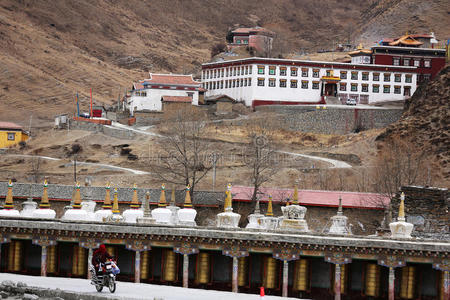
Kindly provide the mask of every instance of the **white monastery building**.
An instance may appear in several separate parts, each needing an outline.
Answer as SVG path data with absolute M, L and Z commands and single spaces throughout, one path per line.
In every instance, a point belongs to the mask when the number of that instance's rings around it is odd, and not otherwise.
M 133 88 L 129 97 L 125 103 L 132 115 L 136 111 L 161 111 L 163 106 L 162 103 L 165 98 L 169 98 L 174 101 L 179 98 L 181 102 L 186 102 L 186 99 L 189 99 L 193 105 L 198 105 L 199 99 L 203 99 L 204 93 L 205 90 L 201 87 L 201 83 L 194 80 L 192 75 L 170 74 L 156 74 L 150 73 L 150 78 L 138 82 L 133 84 Z
M 415 92 L 417 85 L 417 68 L 413 66 L 401 66 L 328 62 L 264 58 L 252 58 L 206 63 L 202 65 L 202 80 L 203 88 L 207 90 L 206 97 L 221 95 L 226 95 L 248 106 L 252 106 L 276 104 L 311 104 L 344 103 L 349 98 L 355 99 L 357 103 L 366 104 L 383 101 L 398 100 L 403 100 L 409 97 Z

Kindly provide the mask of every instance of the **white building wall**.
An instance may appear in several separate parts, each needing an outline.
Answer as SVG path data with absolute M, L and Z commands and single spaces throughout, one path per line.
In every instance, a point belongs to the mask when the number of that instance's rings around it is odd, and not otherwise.
M 139 90 L 132 91 L 131 96 L 128 101 L 128 108 L 133 115 L 133 111 L 140 111 L 144 110 L 153 111 L 162 111 L 162 104 L 161 100 L 163 96 L 188 96 L 192 93 L 192 105 L 198 105 L 199 95 L 199 91 L 188 90 L 166 89 L 143 89 Z M 136 95 L 136 92 L 146 92 L 146 96 L 140 96 Z
M 369 103 L 392 100 L 405 100 L 404 91 L 405 86 L 410 87 L 411 95 L 415 92 L 417 78 L 416 73 L 405 72 L 379 71 L 368 70 L 364 68 L 373 65 L 354 65 L 354 70 L 335 67 L 332 69 L 323 67 L 295 66 L 297 69 L 297 76 L 291 75 L 291 69 L 292 65 L 273 65 L 265 63 L 258 64 L 233 66 L 222 68 L 203 69 L 202 76 L 203 87 L 207 89 L 206 96 L 211 96 L 224 94 L 233 98 L 238 101 L 243 102 L 248 106 L 252 105 L 253 100 L 280 101 L 300 102 L 309 103 L 318 103 L 321 99 L 321 92 L 324 82 L 320 79 L 327 75 L 327 70 L 332 70 L 335 76 L 340 77 L 341 71 L 347 71 L 347 78 L 339 81 L 346 84 L 346 91 L 340 91 L 340 83 L 337 84 L 338 94 L 346 94 L 355 96 L 365 95 L 369 97 Z M 251 78 L 251 86 L 226 87 L 225 82 L 221 88 L 221 81 L 249 79 Z M 351 79 L 351 71 L 359 72 L 357 79 Z M 384 81 L 384 73 L 391 73 L 390 81 Z M 396 83 L 394 74 L 401 74 L 401 81 Z M 271 78 L 275 79 L 275 87 L 269 87 L 269 81 Z M 245 71 L 245 66 L 252 66 L 252 72 L 246 74 Z M 258 66 L 264 66 L 264 74 L 258 74 Z M 280 75 L 280 67 L 286 67 L 286 75 Z M 258 86 L 258 78 L 264 78 L 264 86 Z M 280 87 L 280 79 L 286 79 L 286 87 Z M 297 88 L 291 88 L 291 80 L 297 80 Z M 313 69 L 319 69 L 319 74 L 318 78 L 313 76 Z M 400 86 L 400 94 L 394 93 L 394 86 Z M 374 81 L 373 73 L 379 73 L 379 81 Z M 384 93 L 384 85 L 389 85 L 390 89 L 389 93 Z M 411 83 L 406 83 L 406 74 L 411 75 Z M 308 69 L 308 76 L 302 76 L 302 69 Z M 357 91 L 351 91 L 351 84 L 357 84 Z M 379 93 L 373 91 L 373 85 L 379 85 Z M 275 68 L 275 74 L 272 76 L 269 72 L 271 66 Z M 319 88 L 314 90 L 313 86 L 313 82 L 319 82 Z M 302 81 L 308 81 L 307 88 L 302 88 Z M 363 80 L 363 72 L 368 74 L 368 80 Z M 235 74 L 234 68 L 240 68 L 239 75 Z M 222 76 L 222 69 L 232 70 L 231 74 L 225 71 Z M 363 92 L 363 84 L 368 86 L 367 91 Z M 243 67 L 244 74 L 240 74 Z M 215 81 L 216 87 L 212 86 Z M 214 77 L 214 69 L 216 73 Z

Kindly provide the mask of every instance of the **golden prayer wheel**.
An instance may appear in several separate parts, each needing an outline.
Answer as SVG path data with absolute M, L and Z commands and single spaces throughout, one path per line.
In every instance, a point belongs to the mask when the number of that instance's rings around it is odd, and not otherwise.
M 340 265 L 340 282 L 341 280 L 340 287 L 340 292 L 341 294 L 345 294 L 346 293 L 347 281 L 347 266 L 345 263 L 344 265 Z M 332 285 L 334 290 L 334 288 L 335 280 L 335 276 L 333 276 Z M 336 293 L 336 290 L 333 291 Z M 336 269 L 336 264 L 335 267 Z
M 404 299 L 412 299 L 414 298 L 415 290 L 415 278 L 416 272 L 415 267 L 411 266 L 406 266 L 402 268 L 401 284 L 400 289 L 400 297 Z
M 366 266 L 365 281 L 365 295 L 368 296 L 374 297 L 378 297 L 379 293 L 380 283 L 380 266 L 376 264 L 367 264 Z
M 293 290 L 296 291 L 307 291 L 309 288 L 309 264 L 307 259 L 300 259 L 295 261 L 294 274 Z
M 248 271 L 248 257 L 240 257 L 238 260 L 238 286 L 245 286 L 247 285 Z
M 141 271 L 140 269 L 141 275 L 141 279 L 145 280 L 149 278 L 149 251 L 142 251 L 141 254 L 141 266 L 140 264 Z
M 210 280 L 210 254 L 206 252 L 201 252 L 198 254 L 197 261 L 197 268 L 196 276 L 195 280 L 197 284 L 208 284 Z
M 170 249 L 166 249 L 165 251 L 164 249 L 164 266 L 163 270 L 164 270 L 163 276 L 163 280 L 166 281 L 172 282 L 176 280 L 176 253 L 174 252 Z
M 56 273 L 56 246 L 48 246 L 47 249 L 47 273 Z
M 277 268 L 277 261 L 275 258 L 268 256 L 267 255 L 264 259 L 264 270 L 263 285 L 264 287 L 269 289 L 273 289 L 277 287 L 277 279 L 278 275 Z
M 9 247 L 8 266 L 8 270 L 12 271 L 17 272 L 21 271 L 22 263 L 22 241 L 16 240 L 11 240 Z
M 72 274 L 76 276 L 83 276 L 86 274 L 87 264 L 87 260 L 86 249 L 78 245 L 74 245 L 72 268 Z

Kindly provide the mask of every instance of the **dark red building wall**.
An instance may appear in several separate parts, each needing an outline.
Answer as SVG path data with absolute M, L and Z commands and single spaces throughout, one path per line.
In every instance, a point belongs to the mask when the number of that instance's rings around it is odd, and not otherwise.
M 423 67 L 423 58 L 421 58 L 421 66 L 417 68 L 418 74 L 430 74 L 432 79 L 445 65 L 445 57 L 426 57 L 426 59 L 431 59 L 431 67 L 429 68 Z M 399 55 L 391 54 L 379 54 L 377 52 L 374 56 L 374 64 L 381 65 L 393 65 L 393 57 L 399 57 Z M 410 56 L 410 66 L 414 66 L 413 58 L 416 56 Z M 400 65 L 403 66 L 403 61 L 401 58 Z

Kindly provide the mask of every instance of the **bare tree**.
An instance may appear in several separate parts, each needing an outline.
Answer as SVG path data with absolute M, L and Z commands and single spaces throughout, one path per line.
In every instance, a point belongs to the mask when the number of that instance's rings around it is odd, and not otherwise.
M 42 174 L 41 163 L 41 158 L 39 157 L 34 157 L 31 162 L 31 173 L 32 179 L 34 183 L 37 183 L 41 181 Z
M 158 140 L 159 152 L 156 158 L 150 161 L 151 168 L 162 181 L 183 186 L 190 185 L 190 190 L 192 198 L 196 186 L 207 174 L 212 168 L 210 153 L 211 143 L 203 137 L 206 124 L 204 115 L 193 107 L 177 109 L 167 115 L 164 121 L 161 125 L 161 131 L 166 137 Z

